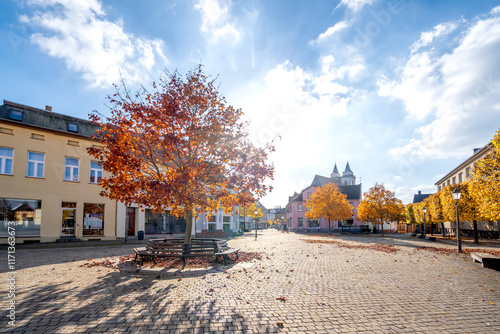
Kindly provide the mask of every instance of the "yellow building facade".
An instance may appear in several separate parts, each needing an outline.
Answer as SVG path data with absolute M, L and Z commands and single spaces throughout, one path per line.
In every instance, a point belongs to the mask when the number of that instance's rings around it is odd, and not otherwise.
M 87 148 L 100 143 L 90 138 L 98 128 L 89 121 L 5 101 L 0 108 L 0 243 L 6 243 L 10 232 L 15 231 L 16 243 L 31 242 L 49 242 L 71 240 L 115 240 L 117 236 L 117 202 L 99 195 L 102 189 L 97 183 L 103 174 L 102 168 L 97 161 L 87 153 Z

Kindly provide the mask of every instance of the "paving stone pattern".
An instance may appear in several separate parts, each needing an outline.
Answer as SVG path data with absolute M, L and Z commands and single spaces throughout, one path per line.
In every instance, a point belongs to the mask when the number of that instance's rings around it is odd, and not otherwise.
M 101 247 L 18 249 L 16 253 L 16 327 L 7 325 L 7 299 L 2 297 L 1 331 L 16 333 L 314 333 L 500 333 L 500 272 L 473 263 L 470 256 L 455 254 L 449 255 L 417 250 L 415 246 L 455 247 L 447 244 L 431 243 L 408 237 L 352 236 L 326 236 L 304 235 L 267 230 L 260 231 L 257 242 L 251 233 L 229 241 L 232 247 L 262 254 L 262 260 L 251 263 L 233 263 L 226 267 L 216 266 L 206 269 L 192 268 L 181 272 L 171 269 L 145 267 L 138 272 L 131 267 L 120 270 L 98 266 L 89 268 L 79 267 L 90 259 L 98 261 L 131 253 L 135 244 Z M 374 250 L 341 247 L 337 244 L 307 243 L 302 239 L 323 240 L 336 240 L 348 245 L 388 243 L 397 247 L 398 253 L 387 253 Z M 0 279 L 5 283 L 8 274 L 6 254 L 0 264 Z

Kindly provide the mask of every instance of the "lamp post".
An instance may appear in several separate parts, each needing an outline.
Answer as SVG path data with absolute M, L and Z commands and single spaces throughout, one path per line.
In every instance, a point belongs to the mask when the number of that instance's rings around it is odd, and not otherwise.
M 255 240 L 257 240 L 257 225 L 258 227 L 257 223 L 258 217 L 257 218 L 258 212 L 257 210 L 254 211 L 255 217 Z
M 458 253 L 462 253 L 461 236 L 460 223 L 459 219 L 459 215 L 458 202 L 461 196 L 461 192 L 456 187 L 455 189 L 452 193 L 452 196 L 455 201 L 456 211 L 456 221 L 457 229 L 456 227 L 457 241 L 457 249 Z
M 424 206 L 422 209 L 423 215 L 423 239 L 427 238 L 426 237 L 426 225 L 425 214 L 427 210 Z

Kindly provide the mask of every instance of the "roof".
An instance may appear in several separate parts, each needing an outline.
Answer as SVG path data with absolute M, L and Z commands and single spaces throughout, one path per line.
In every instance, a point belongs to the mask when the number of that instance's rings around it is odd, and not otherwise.
M 315 176 L 311 184 L 311 186 L 320 187 L 325 185 L 329 183 L 334 183 L 338 184 L 338 179 L 336 178 L 331 178 L 318 175 L 315 175 Z
M 345 170 L 347 172 L 352 172 L 352 171 L 348 162 L 347 162 Z
M 345 185 L 339 186 L 340 190 L 343 194 L 347 195 L 347 200 L 361 200 L 362 196 L 362 188 L 361 184 L 357 184 L 359 185 Z
M 471 156 L 455 168 L 440 179 L 434 184 L 437 186 L 439 185 L 448 179 L 466 166 L 480 159 L 487 151 L 491 149 L 492 145 L 491 141 L 490 143 L 489 143 L 485 146 L 479 149 L 475 148 L 473 151 L 473 155 Z
M 4 104 L 0 106 L 0 120 L 21 125 L 60 132 L 72 135 L 81 136 L 90 138 L 99 129 L 99 125 L 93 123 L 87 120 L 77 118 L 70 116 L 47 111 L 4 100 Z M 73 124 L 73 128 L 72 126 L 68 124 Z
M 422 194 L 421 191 L 418 191 L 418 194 L 415 194 L 413 199 L 413 203 L 419 203 L 426 199 L 428 197 L 432 195 L 433 194 Z
M 289 203 L 294 202 L 302 202 L 304 201 L 303 197 L 303 193 L 308 189 L 313 186 L 318 187 L 325 185 L 329 183 L 336 183 L 336 178 L 329 178 L 317 175 L 316 175 L 311 186 L 307 187 L 299 194 L 295 193 L 293 196 L 289 197 Z M 362 184 L 356 185 L 340 185 L 338 186 L 340 190 L 343 194 L 347 195 L 347 200 L 361 200 L 362 196 Z M 315 182 L 318 184 L 320 185 L 316 185 Z

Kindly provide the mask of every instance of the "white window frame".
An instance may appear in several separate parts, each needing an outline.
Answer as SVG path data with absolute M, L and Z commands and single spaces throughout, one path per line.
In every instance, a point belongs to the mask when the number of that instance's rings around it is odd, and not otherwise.
M 303 212 L 303 204 L 298 204 L 298 212 Z
M 102 165 L 99 164 L 99 162 L 95 161 L 91 161 L 90 165 L 90 169 L 89 182 L 93 184 L 98 184 L 101 178 L 102 178 L 103 170 Z M 91 166 L 94 163 L 98 164 L 99 167 L 99 169 Z M 94 181 L 92 181 L 92 175 L 93 171 L 95 173 L 94 177 Z M 99 175 L 100 172 L 100 177 Z
M 13 173 L 13 161 L 14 149 L 4 147 L 0 147 L 0 149 L 10 150 L 12 152 L 11 156 L 6 155 L 2 155 L 0 152 L 0 174 L 8 175 L 12 175 Z M 6 171 L 7 161 L 10 161 L 10 173 L 7 173 Z
M 39 178 L 43 178 L 44 176 L 45 153 L 35 152 L 28 151 L 28 155 L 27 172 L 27 176 L 30 177 Z M 39 154 L 43 157 L 42 161 L 36 160 L 34 160 L 30 158 L 30 154 Z M 30 164 L 33 164 L 33 169 L 34 175 L 29 175 L 30 168 Z M 42 167 L 42 175 L 38 175 L 38 170 L 40 164 Z
M 65 157 L 64 179 L 66 181 L 74 182 L 78 182 L 79 180 L 79 171 L 80 159 L 77 158 Z M 68 163 L 68 159 L 75 160 L 77 161 L 77 165 L 69 165 Z M 69 179 L 66 175 L 66 171 L 69 167 Z

